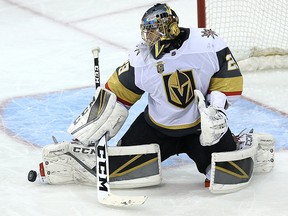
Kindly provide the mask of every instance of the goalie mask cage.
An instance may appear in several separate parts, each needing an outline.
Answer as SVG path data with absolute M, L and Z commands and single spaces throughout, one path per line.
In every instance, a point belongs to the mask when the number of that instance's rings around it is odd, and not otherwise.
M 198 28 L 208 28 L 213 30 L 226 41 L 233 54 L 240 66 L 241 70 L 248 71 L 279 68 L 288 68 L 288 0 L 197 0 L 198 8 Z

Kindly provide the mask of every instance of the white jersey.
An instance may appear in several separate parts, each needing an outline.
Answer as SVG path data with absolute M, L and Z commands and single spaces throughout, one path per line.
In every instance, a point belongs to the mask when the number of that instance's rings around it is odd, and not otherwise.
M 198 89 L 205 95 L 209 94 L 212 90 L 217 90 L 226 94 L 229 103 L 233 102 L 242 92 L 242 76 L 235 61 L 226 45 L 213 31 L 205 29 L 190 29 L 189 37 L 182 45 L 179 49 L 170 51 L 157 60 L 153 58 L 149 51 L 149 47 L 143 44 L 138 45 L 130 54 L 129 61 L 117 69 L 105 86 L 117 95 L 119 101 L 129 106 L 133 105 L 141 96 L 144 92 L 148 92 L 148 105 L 145 111 L 145 117 L 147 122 L 152 126 L 169 135 L 176 136 L 183 136 L 194 132 L 200 127 L 200 117 L 193 90 Z

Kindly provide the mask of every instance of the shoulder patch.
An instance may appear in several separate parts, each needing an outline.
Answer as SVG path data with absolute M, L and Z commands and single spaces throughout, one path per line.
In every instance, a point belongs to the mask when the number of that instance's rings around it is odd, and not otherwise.
M 209 38 L 211 36 L 214 40 L 216 35 L 217 36 L 219 36 L 215 33 L 216 32 L 211 29 L 203 29 L 205 30 L 201 31 L 202 35 L 200 36 Z

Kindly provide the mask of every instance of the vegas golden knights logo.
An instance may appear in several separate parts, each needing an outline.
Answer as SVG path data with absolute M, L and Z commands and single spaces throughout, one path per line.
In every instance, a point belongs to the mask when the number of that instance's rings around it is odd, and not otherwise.
M 194 89 L 196 89 L 195 83 L 193 78 L 193 74 L 192 70 L 186 71 L 178 71 L 177 69 L 177 71 L 171 74 L 165 75 L 163 77 L 167 98 L 170 103 L 176 106 L 181 108 L 185 108 L 193 101 L 194 97 Z

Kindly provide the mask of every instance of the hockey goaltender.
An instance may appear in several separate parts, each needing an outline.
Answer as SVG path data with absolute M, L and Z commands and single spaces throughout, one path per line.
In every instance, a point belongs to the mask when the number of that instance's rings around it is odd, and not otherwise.
M 252 177 L 253 172 L 268 172 L 274 167 L 274 140 L 272 135 L 256 133 L 252 131 L 243 132 L 236 136 L 229 129 L 226 111 L 241 95 L 243 87 L 243 81 L 241 73 L 232 53 L 223 40 L 211 29 L 188 28 L 178 27 L 179 19 L 175 12 L 166 4 L 156 4 L 147 10 L 141 20 L 140 28 L 143 41 L 137 45 L 130 53 L 127 61 L 113 72 L 104 87 L 98 87 L 92 101 L 88 106 L 71 125 L 68 130 L 74 137 L 74 141 L 52 144 L 43 148 L 43 161 L 40 165 L 41 180 L 50 184 L 59 184 L 76 183 L 96 186 L 97 180 L 97 171 L 108 174 L 109 181 L 102 183 L 102 187 L 107 183 L 113 188 L 131 188 L 157 185 L 161 183 L 161 161 L 167 160 L 171 155 L 186 153 L 196 164 L 198 171 L 203 174 L 203 180 L 212 193 L 226 193 L 236 191 L 248 185 Z M 118 132 L 127 118 L 129 109 L 146 91 L 148 95 L 148 102 L 142 113 L 138 116 L 116 146 L 100 151 L 97 147 L 100 141 L 104 139 L 104 146 L 108 147 L 106 142 Z M 108 159 L 105 170 L 96 160 L 96 156 L 101 159 L 104 154 Z M 36 180 L 31 173 L 30 180 Z

